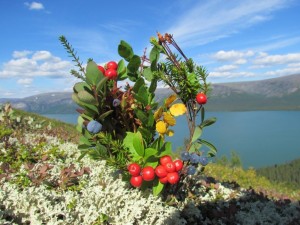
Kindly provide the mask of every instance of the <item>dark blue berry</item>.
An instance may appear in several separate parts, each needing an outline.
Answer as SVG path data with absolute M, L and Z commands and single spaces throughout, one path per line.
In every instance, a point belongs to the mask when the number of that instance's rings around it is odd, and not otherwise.
M 181 156 L 182 161 L 186 161 L 190 160 L 190 154 L 187 152 L 183 152 L 182 151 Z
M 118 99 L 114 99 L 113 102 L 113 106 L 116 107 L 120 105 L 121 101 Z
M 208 158 L 203 156 L 200 156 L 199 159 L 199 161 L 202 166 L 206 166 L 208 163 Z
M 187 174 L 190 175 L 194 175 L 196 173 L 196 169 L 195 166 L 189 166 L 187 169 Z
M 192 153 L 190 156 L 190 162 L 195 164 L 199 163 L 199 160 L 200 156 L 195 153 Z
M 95 134 L 99 132 L 100 131 L 102 127 L 101 123 L 97 122 L 99 121 L 93 120 L 89 122 L 87 126 L 87 130 L 91 133 Z

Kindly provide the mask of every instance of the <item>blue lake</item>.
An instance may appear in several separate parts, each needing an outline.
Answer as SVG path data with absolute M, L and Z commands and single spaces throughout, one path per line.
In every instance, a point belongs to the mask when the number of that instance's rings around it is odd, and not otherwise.
M 224 155 L 229 156 L 232 150 L 238 153 L 245 168 L 252 167 L 256 168 L 276 164 L 284 163 L 300 157 L 300 111 L 253 111 L 249 112 L 207 112 L 205 118 L 216 117 L 218 121 L 211 126 L 204 129 L 202 138 L 214 144 L 218 150 L 218 156 Z M 185 116 L 177 117 L 177 123 L 173 130 L 175 131 L 174 136 L 168 140 L 172 142 L 174 150 L 183 144 L 185 137 L 188 137 L 188 130 Z M 76 124 L 77 120 L 78 114 L 46 114 L 47 117 L 61 120 L 70 123 Z

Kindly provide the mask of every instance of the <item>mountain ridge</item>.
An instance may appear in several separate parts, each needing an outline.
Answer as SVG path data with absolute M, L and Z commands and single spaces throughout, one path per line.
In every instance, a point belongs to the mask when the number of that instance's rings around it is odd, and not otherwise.
M 300 74 L 295 74 L 281 77 L 255 81 L 230 82 L 226 83 L 216 83 L 212 84 L 212 91 L 209 96 L 209 100 L 205 108 L 210 111 L 234 111 L 269 110 L 300 110 Z M 72 92 L 52 92 L 50 93 L 45 93 L 22 98 L 0 98 L 0 103 L 10 102 L 13 106 L 13 107 L 27 111 L 43 114 L 62 113 L 74 113 L 78 107 L 71 99 Z M 161 101 L 173 92 L 169 89 L 165 88 L 161 88 L 156 90 L 156 97 L 158 101 Z

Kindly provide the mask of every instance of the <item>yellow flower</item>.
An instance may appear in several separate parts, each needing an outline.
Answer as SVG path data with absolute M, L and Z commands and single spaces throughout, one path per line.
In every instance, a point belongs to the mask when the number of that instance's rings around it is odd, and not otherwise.
M 185 113 L 186 113 L 187 110 L 185 105 L 181 103 L 176 103 L 178 104 L 175 104 L 170 107 L 170 111 L 173 116 L 177 116 L 182 115 Z
M 166 112 L 164 112 L 163 115 L 163 121 L 166 123 L 170 126 L 174 126 L 176 124 L 176 120 L 175 119 L 170 113 Z
M 167 124 L 163 121 L 158 121 L 156 124 L 156 131 L 161 135 L 165 134 L 167 131 Z
M 170 96 L 165 100 L 165 107 L 167 107 L 167 108 L 176 100 L 177 96 L 174 94 Z
M 154 112 L 154 118 L 156 122 L 162 115 L 163 109 L 164 108 L 160 107 Z
M 167 130 L 166 135 L 167 135 L 171 137 L 174 135 L 174 131 L 172 130 Z

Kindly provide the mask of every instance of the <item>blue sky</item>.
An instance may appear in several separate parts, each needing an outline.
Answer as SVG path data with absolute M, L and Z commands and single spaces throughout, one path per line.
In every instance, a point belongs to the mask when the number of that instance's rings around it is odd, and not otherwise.
M 99 65 L 111 60 L 118 61 L 117 47 L 120 40 L 124 40 L 131 44 L 136 54 L 142 55 L 145 48 L 150 49 L 149 38 L 156 35 L 156 31 L 172 34 L 187 56 L 193 58 L 197 64 L 205 66 L 210 73 L 209 81 L 213 83 L 258 80 L 300 73 L 300 1 L 294 0 L 265 0 L 261 1 L 245 0 L 207 0 L 123 1 L 118 0 L 110 1 L 84 0 L 62 1 L 57 0 L 41 1 L 1 0 L 0 5 L 0 25 L 1 29 L 0 42 L 0 98 L 7 97 L 24 97 L 46 92 L 59 91 L 71 91 L 76 79 L 69 74 L 70 69 L 75 69 L 74 65 L 57 38 L 64 34 L 76 50 L 83 62 L 92 57 Z

